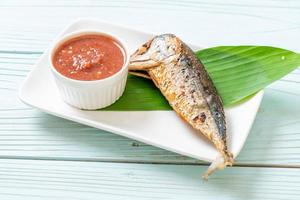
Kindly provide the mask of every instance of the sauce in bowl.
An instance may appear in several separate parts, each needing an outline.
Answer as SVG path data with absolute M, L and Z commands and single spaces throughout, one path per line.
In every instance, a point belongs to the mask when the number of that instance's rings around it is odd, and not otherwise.
M 77 80 L 92 81 L 97 80 L 104 79 L 111 76 L 116 73 L 121 69 L 125 62 L 125 55 L 124 50 L 118 42 L 108 36 L 102 35 L 91 34 L 89 35 L 84 35 L 76 37 L 66 41 L 58 47 L 54 53 L 52 60 L 53 65 L 56 70 L 63 75 L 69 78 Z

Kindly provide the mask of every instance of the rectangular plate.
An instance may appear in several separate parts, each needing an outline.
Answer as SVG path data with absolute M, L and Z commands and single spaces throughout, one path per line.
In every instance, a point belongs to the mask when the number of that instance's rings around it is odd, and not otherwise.
M 185 123 L 176 115 L 174 111 L 85 111 L 74 108 L 64 103 L 60 97 L 49 67 L 48 58 L 48 51 L 46 51 L 37 62 L 28 76 L 20 90 L 19 95 L 20 99 L 27 104 L 33 107 L 39 108 L 45 112 L 70 120 L 90 126 L 112 132 L 127 137 L 155 146 L 184 155 L 198 159 L 207 161 L 211 161 L 219 154 L 211 143 Z M 227 122 L 228 136 L 228 146 L 232 153 L 237 156 L 244 144 L 256 115 L 258 109 L 264 92 L 262 90 L 250 99 L 241 104 L 225 110 Z M 80 19 L 68 26 L 58 37 L 71 32 L 86 29 L 93 29 L 118 35 L 126 42 L 131 53 L 153 36 L 152 34 L 142 32 L 123 27 L 102 22 L 92 19 Z M 194 45 L 189 45 L 195 50 L 201 48 Z

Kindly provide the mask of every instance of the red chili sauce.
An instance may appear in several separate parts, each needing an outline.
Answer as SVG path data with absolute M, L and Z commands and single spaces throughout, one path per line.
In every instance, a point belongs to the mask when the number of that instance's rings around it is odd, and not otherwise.
M 53 64 L 57 71 L 63 75 L 72 79 L 88 81 L 103 79 L 111 76 L 119 71 L 123 66 L 125 61 L 124 50 L 116 41 L 109 37 L 100 35 L 94 35 L 85 35 L 77 37 L 67 41 L 60 46 L 58 48 L 54 54 L 53 59 Z

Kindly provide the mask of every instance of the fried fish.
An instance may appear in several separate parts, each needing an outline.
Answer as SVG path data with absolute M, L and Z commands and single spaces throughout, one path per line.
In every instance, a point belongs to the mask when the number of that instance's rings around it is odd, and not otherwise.
M 164 34 L 155 37 L 145 44 L 140 47 L 131 57 L 129 68 L 130 73 L 151 79 L 168 101 L 171 106 L 178 115 L 195 129 L 200 132 L 212 142 L 221 155 L 216 158 L 209 167 L 203 177 L 207 179 L 210 174 L 217 168 L 222 169 L 233 164 L 233 156 L 229 151 L 227 146 L 226 123 L 222 101 L 202 63 L 197 58 L 192 50 L 176 36 L 172 34 Z

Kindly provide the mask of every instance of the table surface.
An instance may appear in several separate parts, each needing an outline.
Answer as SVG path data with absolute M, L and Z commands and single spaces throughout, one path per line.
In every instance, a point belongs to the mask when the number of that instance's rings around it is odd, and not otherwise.
M 218 172 L 207 182 L 201 181 L 201 175 L 207 167 L 205 163 L 126 138 L 49 115 L 21 103 L 18 97 L 18 89 L 34 64 L 58 32 L 69 23 L 78 17 L 91 17 L 116 23 L 155 33 L 171 32 L 177 34 L 185 41 L 208 47 L 222 45 L 239 45 L 243 44 L 276 46 L 300 52 L 300 0 L 247 0 L 243 1 L 203 0 L 199 1 L 193 0 L 184 1 L 132 0 L 125 1 L 117 0 L 88 1 L 70 0 L 1 0 L 0 5 L 0 169 L 0 199 L 150 199 L 200 199 L 289 199 L 299 199 L 300 193 L 300 68 L 266 88 L 262 103 L 248 139 L 234 166 Z

